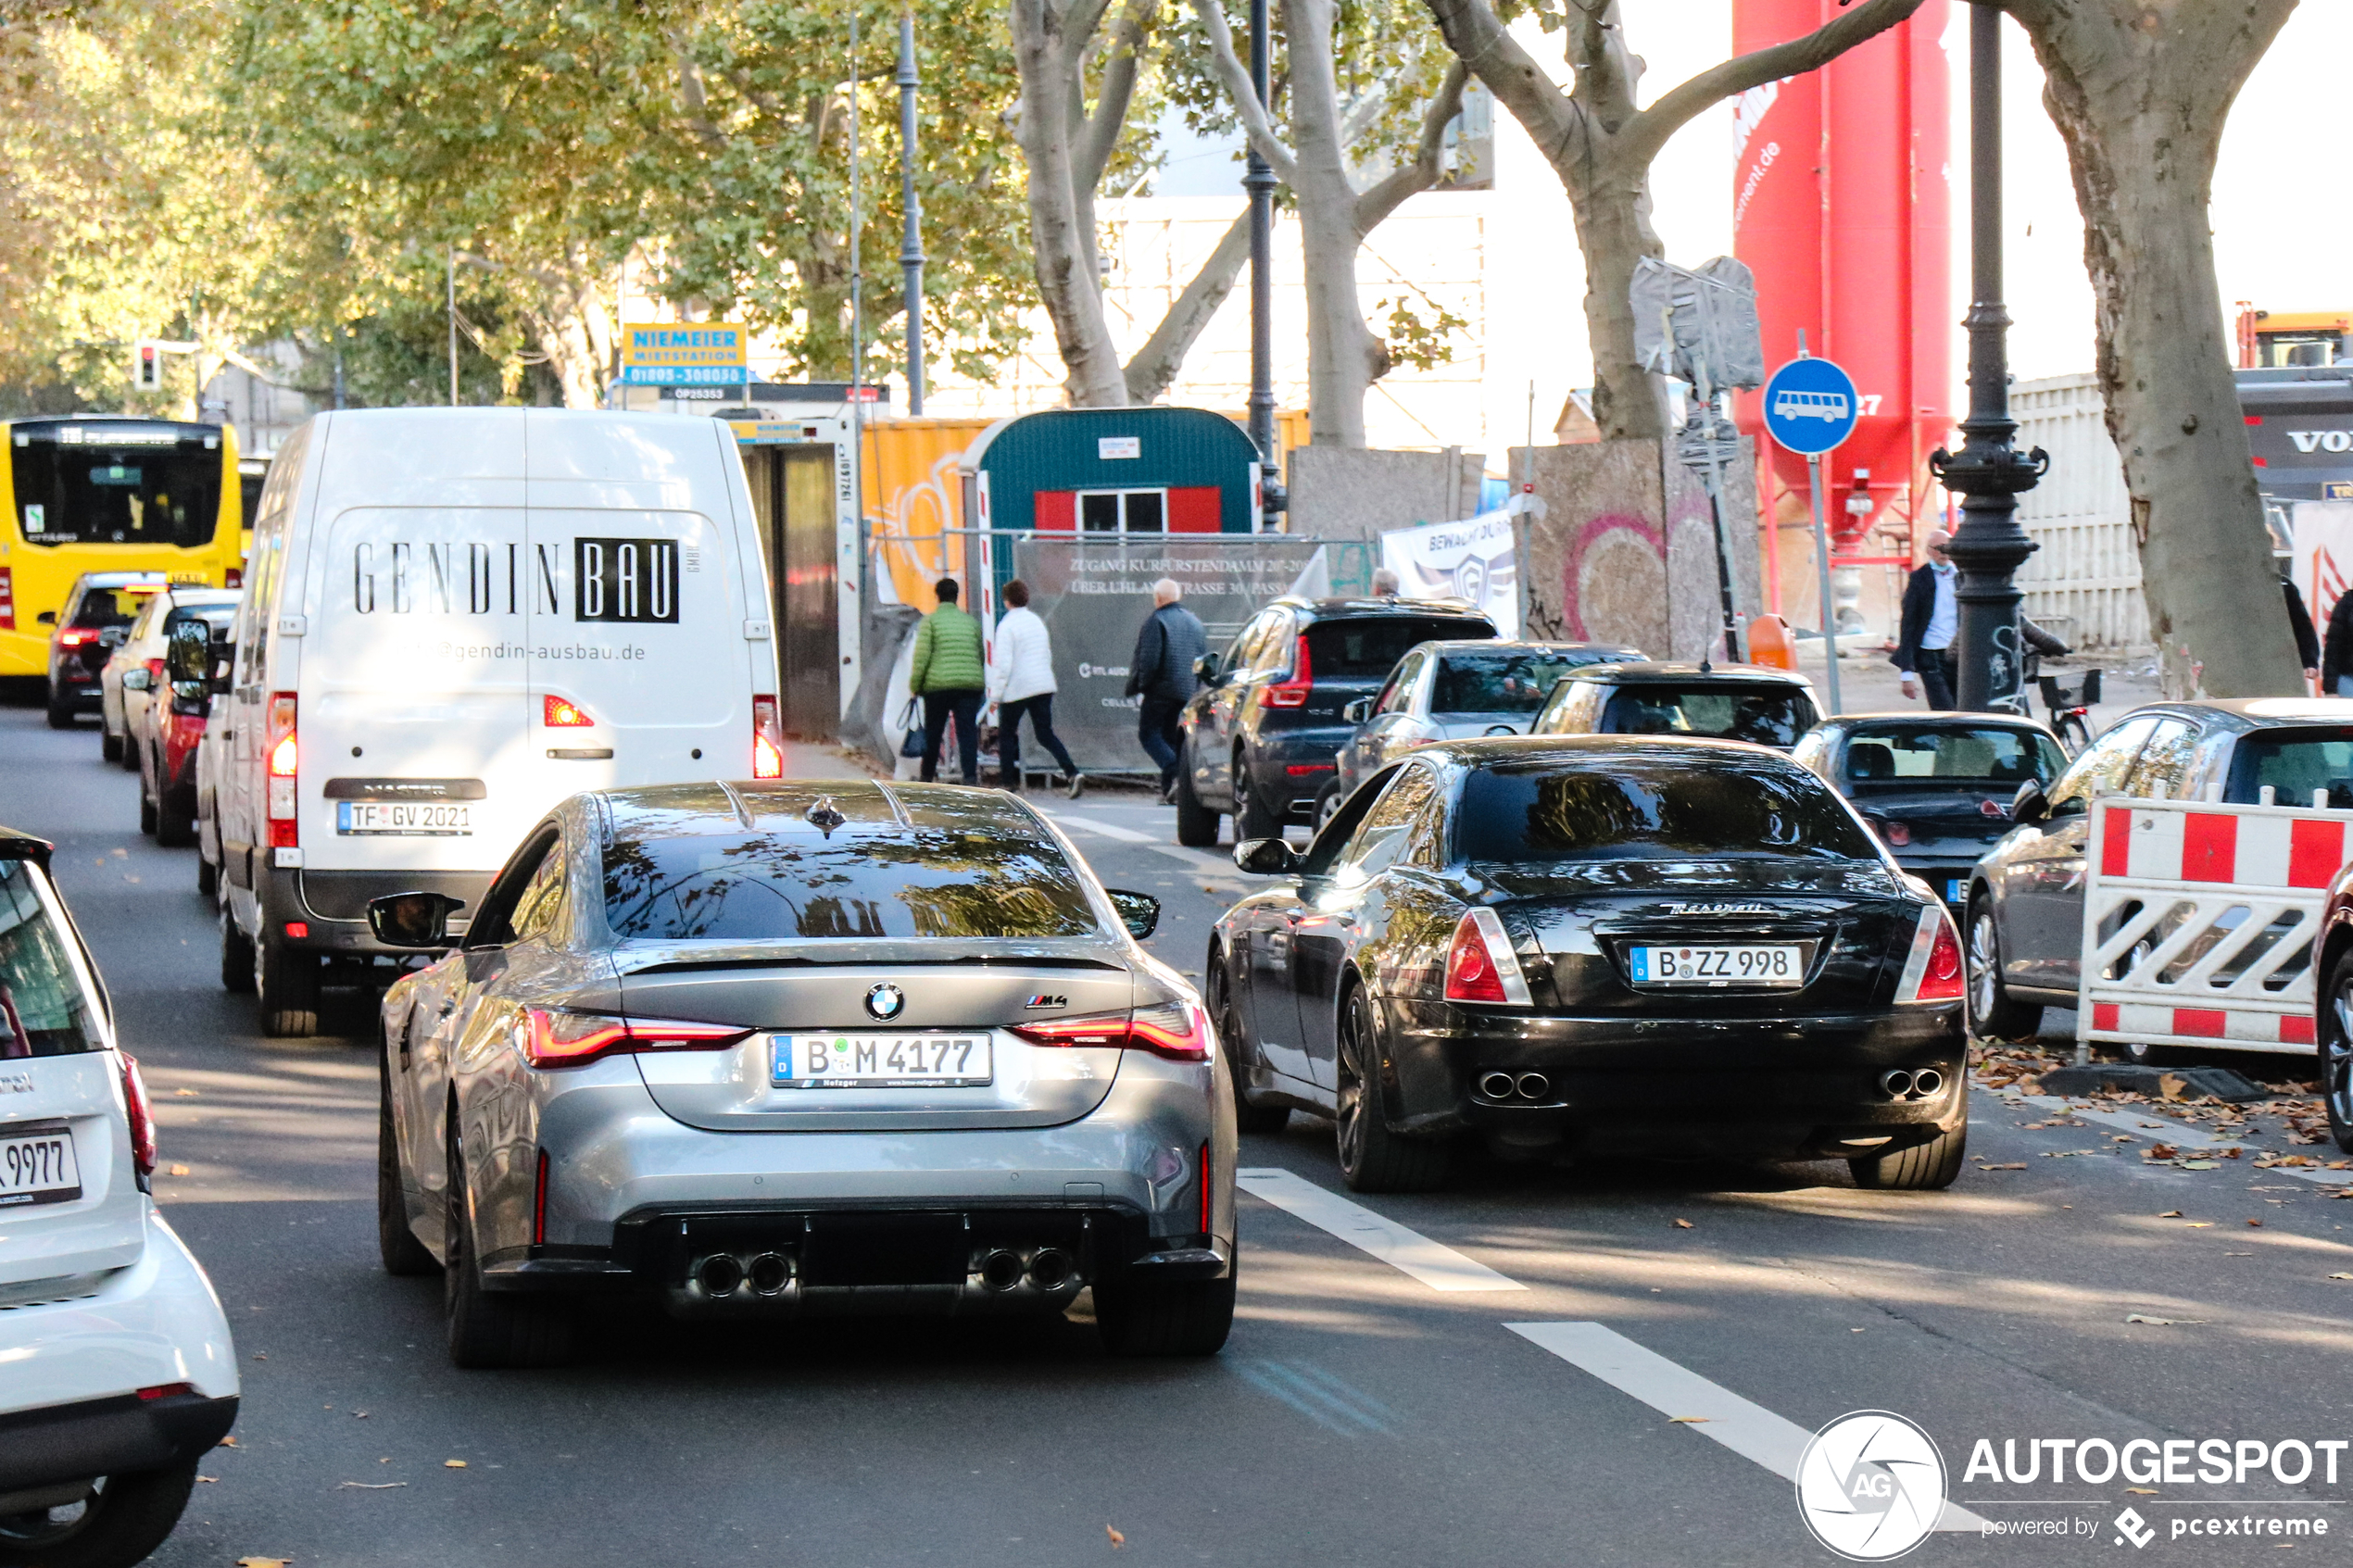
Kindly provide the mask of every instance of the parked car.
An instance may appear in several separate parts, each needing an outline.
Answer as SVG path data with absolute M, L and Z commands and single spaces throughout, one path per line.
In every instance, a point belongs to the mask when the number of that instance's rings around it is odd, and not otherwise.
M 165 650 L 163 687 L 144 716 L 143 731 L 135 738 L 134 758 L 140 772 L 140 827 L 166 847 L 183 847 L 195 844 L 196 800 L 195 753 L 208 726 L 213 689 L 212 671 L 227 648 L 208 621 L 193 613 L 175 622 Z
M 2039 721 L 1984 713 L 1901 711 L 1836 717 L 1823 721 L 1801 737 L 1791 755 L 1853 802 L 1901 866 L 1935 888 L 1961 919 L 1971 871 L 1980 858 L 2011 829 L 2010 805 L 2022 783 L 2050 785 L 2067 763 L 2056 736 Z
M 1334 1117 L 1340 1174 L 1357 1190 L 1418 1190 L 1442 1183 L 1455 1140 L 1478 1135 L 1506 1158 L 1604 1155 L 1844 1159 L 1868 1187 L 1942 1188 L 1960 1172 L 1966 1138 L 1961 955 L 1951 917 L 1894 864 L 1846 801 L 1776 750 L 1711 740 L 1582 736 L 1444 741 L 1413 752 L 1353 795 L 1302 854 L 1280 839 L 1248 841 L 1234 855 L 1243 871 L 1283 879 L 1236 905 L 1217 923 L 1203 972 L 1249 1131 L 1277 1128 L 1292 1108 Z
M 2001 1038 L 2025 1037 L 2037 1030 L 2045 1006 L 2073 1008 L 2078 1002 L 2088 812 L 2093 799 L 2106 796 L 2289 804 L 2353 809 L 2353 699 L 2263 698 L 2153 704 L 2130 711 L 2093 741 L 2050 785 L 2020 784 L 2011 810 L 2014 828 L 1980 860 L 1969 884 L 1966 931 L 1973 1020 L 1980 1033 Z M 2277 940 L 2306 941 L 2304 934 L 2283 927 L 2250 947 L 2250 960 Z M 2166 1049 L 2136 1045 L 2125 1048 L 2134 1060 L 2158 1061 Z M 2299 972 L 2303 959 L 2278 973 Z
M 120 762 L 127 771 L 137 771 L 140 763 L 130 739 L 139 734 L 146 709 L 163 683 L 163 653 L 172 624 L 190 616 L 200 616 L 212 624 L 225 627 L 240 596 L 240 591 L 173 584 L 147 595 L 122 644 L 114 649 L 101 668 L 102 754 L 106 760 Z
M 1820 718 L 1821 710 L 1809 680 L 1792 672 L 1760 666 L 1663 662 L 1597 664 L 1570 671 L 1554 688 L 1529 729 L 1529 734 L 1662 734 L 1736 739 L 1788 750 Z
M 1475 641 L 1425 643 L 1404 656 L 1378 694 L 1354 699 L 1342 709 L 1342 718 L 1357 727 L 1339 754 L 1336 778 L 1318 796 L 1315 817 L 1318 826 L 1366 778 L 1409 749 L 1434 740 L 1522 733 L 1566 672 L 1591 664 L 1643 660 L 1641 650 L 1613 644 Z
M 379 893 L 429 890 L 477 904 L 499 864 L 553 803 L 585 789 L 699 779 L 781 777 L 784 758 L 771 587 L 744 469 L 726 421 L 591 410 L 472 408 L 327 411 L 304 424 L 275 452 L 257 518 L 254 578 L 240 621 L 220 756 L 212 763 L 221 889 L 221 979 L 230 989 L 256 989 L 266 1035 L 311 1034 L 322 982 L 389 980 L 390 953 L 371 935 L 364 907 Z
M 219 900 L 220 865 L 221 855 L 218 816 L 220 759 L 225 746 L 221 737 L 234 707 L 233 678 L 235 647 L 241 640 L 239 627 L 246 608 L 240 602 L 222 637 L 214 644 L 214 658 L 208 684 L 208 696 L 205 732 L 198 737 L 190 768 L 195 788 L 197 889 L 201 895 Z
M 491 886 L 458 952 L 395 984 L 384 996 L 379 1216 L 383 1262 L 395 1274 L 447 1269 L 449 1352 L 463 1366 L 559 1361 L 579 1292 L 635 1290 L 684 1320 L 740 1320 L 837 1312 L 1059 1314 L 1088 1286 L 1107 1347 L 1126 1353 L 1211 1354 L 1224 1344 L 1235 1303 L 1234 1130 L 1230 1085 L 1195 992 L 1139 946 L 1159 915 L 1151 897 L 1106 890 L 1058 831 L 1016 797 L 956 785 L 790 783 L 682 785 L 576 795 L 530 832 Z M 404 947 L 443 947 L 447 897 L 416 892 L 371 903 L 380 937 Z
M 0 827 L 0 1562 L 69 1568 L 124 1568 L 144 1559 L 171 1533 L 195 1483 L 197 1462 L 233 1425 L 241 1394 L 228 1322 L 204 1272 L 157 1210 L 148 1186 L 156 1158 L 154 1122 L 135 1063 L 119 1049 L 107 995 L 48 872 L 51 845 Z
M 47 721 L 53 729 L 70 729 L 79 714 L 100 710 L 101 700 L 100 672 L 115 648 L 122 644 L 145 598 L 166 587 L 167 578 L 160 572 L 115 571 L 84 573 L 75 582 L 60 612 L 42 611 L 37 622 L 50 627 L 47 671 Z
M 1198 670 L 1202 684 L 1185 710 L 1176 799 L 1178 842 L 1200 848 L 1216 844 L 1221 813 L 1234 816 L 1237 839 L 1273 835 L 1286 821 L 1312 814 L 1317 797 L 1337 773 L 1338 753 L 1354 729 L 1341 711 L 1355 697 L 1375 694 L 1406 652 L 1423 642 L 1492 639 L 1497 631 L 1486 614 L 1466 601 L 1402 599 L 1395 597 L 1309 599 L 1285 596 L 1264 608 L 1240 629 L 1223 654 L 1204 655 Z

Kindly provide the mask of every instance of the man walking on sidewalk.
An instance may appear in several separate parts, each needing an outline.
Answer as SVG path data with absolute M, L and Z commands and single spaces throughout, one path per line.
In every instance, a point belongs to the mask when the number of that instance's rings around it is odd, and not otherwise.
M 944 733 L 952 718 L 964 784 L 978 783 L 978 716 L 985 696 L 986 676 L 981 631 L 976 620 L 959 607 L 960 587 L 955 579 L 944 577 L 934 585 L 939 605 L 918 626 L 913 647 L 909 687 L 924 703 L 925 744 L 920 776 L 924 782 L 936 782 Z
M 1062 766 L 1067 796 L 1077 799 L 1084 787 L 1080 772 L 1053 729 L 1051 705 L 1057 686 L 1053 674 L 1050 632 L 1041 618 L 1027 608 L 1030 596 L 1026 583 L 1015 577 L 1005 583 L 1000 596 L 1009 608 L 998 624 L 988 675 L 988 698 L 998 706 L 1000 786 L 1016 795 L 1022 791 L 1018 731 L 1022 717 L 1028 716 L 1037 740 Z
M 1930 533 L 1924 544 L 1928 560 L 1912 572 L 1901 602 L 1899 642 L 1893 661 L 1902 676 L 1901 686 L 1905 697 L 1919 696 L 1924 686 L 1930 709 L 1951 710 L 1955 706 L 1953 684 L 1956 671 L 1953 646 L 1957 634 L 1957 570 L 1949 556 L 1950 534 L 1941 529 Z
M 1126 690 L 1128 696 L 1141 697 L 1138 738 L 1159 769 L 1162 793 L 1165 799 L 1173 790 L 1179 763 L 1179 720 L 1184 708 L 1197 688 L 1194 662 L 1208 650 L 1205 632 L 1198 619 L 1181 606 L 1181 584 L 1164 577 L 1153 585 L 1155 608 L 1140 628 Z

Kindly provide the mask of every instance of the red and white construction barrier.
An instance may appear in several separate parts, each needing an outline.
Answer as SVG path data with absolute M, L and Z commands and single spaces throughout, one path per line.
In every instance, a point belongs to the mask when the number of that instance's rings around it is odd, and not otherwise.
M 2303 1053 L 2315 1049 L 2315 985 L 2310 955 L 2325 890 L 2348 859 L 2348 814 L 2311 809 L 2119 799 L 2095 801 L 2088 826 L 2078 1041 L 2164 1044 Z

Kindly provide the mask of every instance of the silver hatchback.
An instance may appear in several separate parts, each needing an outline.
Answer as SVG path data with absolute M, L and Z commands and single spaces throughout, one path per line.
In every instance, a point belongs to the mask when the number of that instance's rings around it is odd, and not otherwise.
M 460 1366 L 546 1364 L 569 1355 L 577 1298 L 594 1292 L 643 1292 L 680 1319 L 753 1319 L 820 1313 L 1061 1313 L 1088 1287 L 1106 1345 L 1125 1354 L 1211 1354 L 1224 1344 L 1234 1311 L 1236 1132 L 1228 1069 L 1191 985 L 1139 947 L 1159 915 L 1149 896 L 1105 890 L 1067 840 L 1014 797 L 950 785 L 785 783 L 665 786 L 574 796 L 531 832 L 459 936 L 446 935 L 456 901 L 434 893 L 394 894 L 370 904 L 371 923 L 389 945 L 456 950 L 389 988 L 384 1002 L 379 1223 L 384 1265 L 396 1274 L 445 1271 L 449 1350 Z

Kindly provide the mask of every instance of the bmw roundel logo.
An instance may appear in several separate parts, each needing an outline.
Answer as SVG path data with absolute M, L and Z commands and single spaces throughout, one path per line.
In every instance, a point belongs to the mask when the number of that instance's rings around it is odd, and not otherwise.
M 877 1021 L 887 1022 L 895 1018 L 902 1011 L 905 1002 L 905 994 L 898 985 L 885 983 L 872 986 L 865 998 L 865 1009 Z

